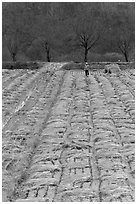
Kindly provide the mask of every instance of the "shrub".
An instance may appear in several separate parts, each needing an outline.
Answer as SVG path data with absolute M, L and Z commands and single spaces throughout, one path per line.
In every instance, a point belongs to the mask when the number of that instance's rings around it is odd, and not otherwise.
M 114 73 L 116 74 L 120 72 L 120 68 L 118 64 L 108 64 L 110 65 L 105 65 L 105 69 L 104 72 L 107 73 L 111 73 L 109 74 Z

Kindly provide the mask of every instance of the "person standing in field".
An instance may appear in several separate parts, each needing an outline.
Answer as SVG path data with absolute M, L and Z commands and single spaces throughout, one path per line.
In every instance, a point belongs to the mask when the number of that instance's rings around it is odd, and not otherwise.
M 89 76 L 89 66 L 87 62 L 86 62 L 84 66 L 85 75 L 88 76 Z

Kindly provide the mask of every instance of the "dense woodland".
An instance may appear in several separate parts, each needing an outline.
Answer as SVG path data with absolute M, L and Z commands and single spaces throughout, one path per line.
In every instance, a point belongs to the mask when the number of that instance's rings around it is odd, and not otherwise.
M 34 60 L 43 61 L 117 61 L 134 61 L 135 37 L 135 3 L 131 2 L 124 3 L 116 2 L 95 2 L 49 2 L 45 3 L 23 2 L 14 3 L 4 2 L 2 5 L 2 23 L 3 51 L 2 53 L 3 61 L 36 61 Z

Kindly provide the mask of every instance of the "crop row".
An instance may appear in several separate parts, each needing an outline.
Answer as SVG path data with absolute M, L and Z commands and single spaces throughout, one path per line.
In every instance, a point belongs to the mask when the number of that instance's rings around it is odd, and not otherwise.
M 41 128 L 36 123 L 41 117 L 41 111 L 40 113 L 41 106 L 45 106 L 44 102 L 45 101 L 41 102 L 39 97 L 44 95 L 47 100 L 45 103 L 50 104 L 51 100 L 53 100 L 54 94 L 56 90 L 54 87 L 57 87 L 59 82 L 62 78 L 63 72 L 59 72 L 55 73 L 47 80 L 47 73 L 44 73 L 44 69 L 42 77 L 40 77 L 40 74 L 37 74 L 37 83 L 34 82 L 34 86 L 31 94 L 29 98 L 24 103 L 22 107 L 17 106 L 17 111 L 14 110 L 9 121 L 3 128 L 3 178 L 4 192 L 10 196 L 14 189 L 24 170 L 28 165 L 34 147 L 37 139 L 35 136 L 36 134 L 33 130 Z M 32 88 L 31 87 L 31 83 L 27 84 Z M 9 182 L 13 183 L 9 186 Z M 33 80 L 30 81 L 33 83 Z M 44 115 L 43 119 L 46 116 Z M 48 110 L 48 105 L 47 108 Z M 7 191 L 8 188 L 8 193 Z
M 92 76 L 92 74 L 88 80 L 84 79 L 84 75 L 74 72 L 69 72 L 65 78 L 57 100 L 51 112 L 51 114 L 41 135 L 41 141 L 33 158 L 31 167 L 28 171 L 30 176 L 28 178 L 21 187 L 21 193 L 19 201 L 90 201 L 134 201 L 134 178 L 132 175 L 134 171 L 134 165 L 130 166 L 130 161 L 133 161 L 134 151 L 134 131 L 128 128 L 128 132 L 126 127 L 120 132 L 121 128 L 118 124 L 122 126 L 126 123 L 134 126 L 132 119 L 129 114 L 125 112 L 123 103 L 119 101 L 119 95 L 115 95 L 115 89 L 112 88 L 111 84 L 106 77 Z M 116 122 L 120 119 L 120 124 Z
M 133 83 L 134 79 L 132 79 L 128 87 L 125 82 L 130 78 L 130 72 L 124 70 L 120 76 L 112 75 L 105 75 L 102 71 L 91 72 L 89 77 L 85 79 L 84 72 L 78 71 L 68 71 L 58 70 L 60 63 L 55 69 L 54 74 L 45 76 L 43 71 L 41 78 L 39 73 L 37 77 L 38 80 L 34 87 L 30 96 L 23 106 L 18 110 L 16 114 L 11 114 L 11 118 L 7 125 L 3 128 L 3 196 L 9 201 L 28 201 L 73 202 L 71 201 L 91 202 L 134 201 L 134 176 L 135 172 L 134 155 L 134 130 L 135 126 L 134 121 L 134 106 Z M 123 78 L 124 74 L 128 77 Z M 25 100 L 22 97 L 21 101 Z

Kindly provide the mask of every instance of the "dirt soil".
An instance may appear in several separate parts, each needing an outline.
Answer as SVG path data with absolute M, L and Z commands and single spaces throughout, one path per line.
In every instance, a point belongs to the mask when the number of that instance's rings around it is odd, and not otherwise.
M 86 78 L 82 70 L 66 70 L 60 69 L 64 63 L 51 63 L 38 70 L 2 70 L 3 80 L 2 84 L 3 88 L 2 100 L 3 136 L 2 154 L 3 164 L 3 201 L 26 202 L 42 201 L 53 202 L 115 202 L 119 201 L 126 202 L 131 202 L 135 201 L 134 195 L 135 185 L 135 106 L 135 69 L 124 69 L 118 75 L 114 74 L 107 74 L 103 73 L 103 69 L 96 71 L 90 71 L 90 75 Z

